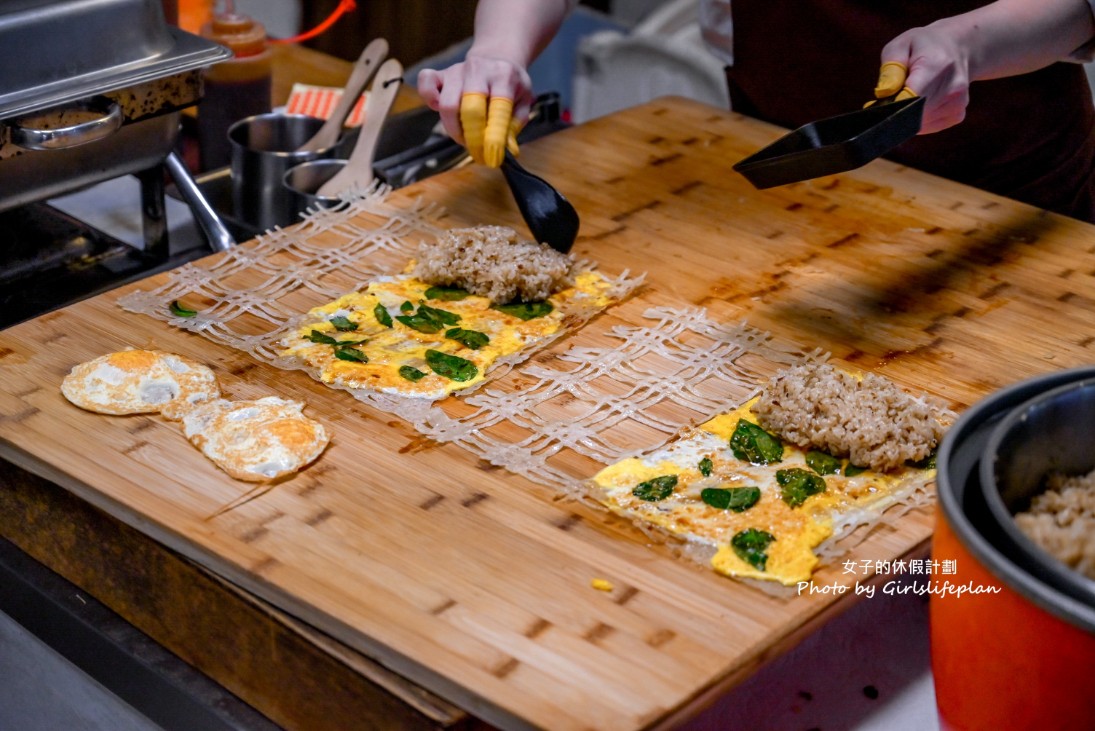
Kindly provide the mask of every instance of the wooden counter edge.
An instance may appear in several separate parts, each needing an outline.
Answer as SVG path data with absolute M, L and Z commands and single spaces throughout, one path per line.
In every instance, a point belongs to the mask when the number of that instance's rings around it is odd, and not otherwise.
M 487 727 L 452 705 L 182 557 L 47 480 L 0 459 L 0 533 L 26 553 L 93 596 L 129 622 L 286 729 L 342 729 L 355 726 L 401 729 L 482 729 Z
M 835 612 L 831 610 L 815 616 L 777 641 L 767 650 L 733 672 L 701 690 L 688 701 L 653 723 L 646 731 L 670 731 L 696 718 L 734 688 L 772 661 L 789 652 L 840 614 L 844 613 L 859 602 L 865 600 L 861 594 L 850 595 L 847 601 L 838 603 L 839 609 Z M 900 556 L 898 560 L 927 559 L 931 553 L 931 536 L 916 544 Z M 865 585 L 878 586 L 894 578 L 891 574 L 877 573 L 861 583 Z

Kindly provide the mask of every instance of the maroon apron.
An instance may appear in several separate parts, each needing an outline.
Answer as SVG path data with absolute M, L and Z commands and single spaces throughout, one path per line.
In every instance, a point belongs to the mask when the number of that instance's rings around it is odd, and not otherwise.
M 790 128 L 861 108 L 873 95 L 883 46 L 904 31 L 987 4 L 984 0 L 732 0 L 735 65 L 727 71 L 733 110 Z M 1082 65 L 1061 62 L 1029 74 L 971 84 L 966 120 L 942 132 L 918 136 L 887 154 L 888 159 L 1044 208 L 1095 223 L 1095 116 L 1091 92 Z

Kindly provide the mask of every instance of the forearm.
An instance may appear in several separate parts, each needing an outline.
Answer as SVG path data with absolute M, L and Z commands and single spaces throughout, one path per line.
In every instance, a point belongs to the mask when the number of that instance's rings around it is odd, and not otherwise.
M 572 7 L 576 4 L 576 0 L 480 0 L 476 8 L 474 42 L 467 55 L 477 57 L 504 60 L 523 68 L 527 67 L 548 44 Z
M 1085 0 L 998 0 L 993 3 L 964 14 L 943 19 L 929 26 L 955 39 L 958 45 L 967 49 L 970 81 L 997 78 L 1031 72 L 1063 59 L 1095 36 L 1095 21 L 1090 4 Z

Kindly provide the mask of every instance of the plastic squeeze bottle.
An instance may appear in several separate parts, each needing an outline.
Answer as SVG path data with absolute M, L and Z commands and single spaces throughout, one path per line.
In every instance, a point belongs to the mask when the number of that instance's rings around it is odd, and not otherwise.
M 211 20 L 213 14 L 214 0 L 177 0 L 178 12 L 178 26 L 191 33 L 200 34 L 203 26 Z
M 233 57 L 207 68 L 204 83 L 204 96 L 198 107 L 198 132 L 201 166 L 204 171 L 226 166 L 230 160 L 230 146 L 227 134 L 228 128 L 239 119 L 271 111 L 271 55 L 264 26 L 248 16 L 234 12 L 234 4 L 229 2 L 227 12 L 214 14 L 212 20 L 202 28 L 202 35 L 226 46 L 233 51 Z

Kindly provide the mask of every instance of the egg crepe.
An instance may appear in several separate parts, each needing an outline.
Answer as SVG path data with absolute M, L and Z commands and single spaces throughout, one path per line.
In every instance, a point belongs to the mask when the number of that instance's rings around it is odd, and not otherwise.
M 322 382 L 350 389 L 368 389 L 391 394 L 433 400 L 482 382 L 493 364 L 542 342 L 614 301 L 616 285 L 589 269 L 575 274 L 574 283 L 542 301 L 497 305 L 487 298 L 457 288 L 433 286 L 408 274 L 377 279 L 362 291 L 349 293 L 332 302 L 310 310 L 285 340 L 283 354 L 305 363 Z
M 329 438 L 323 426 L 302 414 L 304 404 L 275 397 L 241 401 L 220 398 L 220 388 L 213 371 L 204 365 L 175 354 L 158 351 L 132 349 L 108 354 L 75 366 L 62 382 L 61 391 L 69 401 L 87 410 L 114 415 L 158 412 L 172 422 L 179 422 L 187 439 L 215 464 L 236 479 L 254 482 L 275 480 L 296 472 L 315 460 L 326 448 Z
M 234 401 L 218 399 L 203 403 L 186 412 L 182 419 L 183 430 L 187 439 L 215 464 L 234 478 L 245 481 L 262 482 L 281 478 L 298 471 L 319 457 L 329 443 L 329 436 L 321 424 L 303 415 L 304 403 L 273 397 L 266 397 L 255 400 Z
M 796 447 L 763 430 L 751 409 L 755 399 L 729 413 L 717 416 L 666 447 L 641 458 L 627 458 L 604 469 L 592 478 L 591 493 L 611 511 L 684 540 L 706 557 L 717 572 L 728 576 L 774 581 L 790 586 L 809 579 L 820 562 L 821 548 L 847 535 L 858 525 L 875 523 L 886 509 L 924 490 L 935 477 L 934 460 L 884 473 L 861 468 L 827 454 Z
M 211 368 L 179 355 L 153 350 L 130 349 L 107 354 L 74 366 L 62 382 L 61 391 L 68 400 L 81 408 L 103 414 L 120 415 L 161 412 L 169 418 L 177 418 L 180 413 L 196 404 L 219 396 L 219 387 Z

